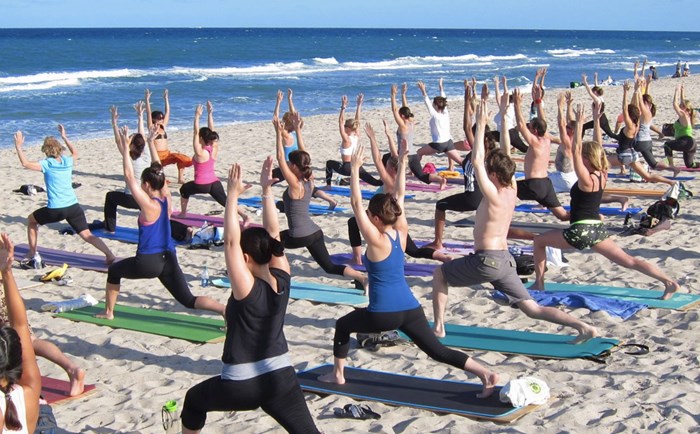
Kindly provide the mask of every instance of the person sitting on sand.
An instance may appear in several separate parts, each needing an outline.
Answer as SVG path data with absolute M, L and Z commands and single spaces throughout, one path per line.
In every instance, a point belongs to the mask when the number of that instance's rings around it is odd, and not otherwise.
M 397 104 L 396 97 L 399 88 L 395 84 L 391 86 L 391 105 L 394 118 L 397 124 L 397 143 L 401 144 L 405 141 L 409 153 L 408 160 L 408 166 L 412 174 L 422 182 L 428 184 L 435 182 L 439 183 L 441 190 L 445 188 L 446 183 L 446 179 L 440 176 L 436 173 L 424 173 L 421 164 L 421 156 L 416 153 L 413 148 L 414 140 L 414 127 L 413 114 L 408 106 L 407 97 L 407 85 L 403 83 L 402 90 L 402 106 L 399 108 Z
M 161 163 L 164 167 L 171 164 L 176 164 L 178 169 L 178 184 L 185 184 L 184 171 L 185 168 L 192 166 L 193 162 L 191 158 L 186 155 L 169 151 L 168 144 L 168 136 L 165 130 L 169 122 L 170 114 L 170 108 L 168 90 L 166 89 L 163 94 L 165 105 L 165 111 L 151 111 L 151 107 L 150 98 L 152 94 L 148 88 L 145 92 L 145 100 L 149 131 L 154 124 L 158 127 L 158 133 L 155 139 L 155 143 Z
M 572 148 L 574 166 L 579 180 L 571 189 L 571 223 L 568 229 L 549 231 L 536 236 L 534 242 L 535 282 L 531 289 L 545 289 L 544 278 L 547 246 L 563 249 L 574 248 L 580 250 L 590 248 L 599 253 L 609 260 L 630 269 L 634 269 L 663 283 L 665 289 L 662 299 L 669 299 L 679 288 L 679 284 L 653 265 L 641 259 L 629 255 L 620 248 L 609 236 L 599 214 L 600 200 L 607 182 L 607 159 L 600 143 L 593 141 L 582 142 L 583 109 L 580 104 L 576 112 L 576 131 Z M 596 112 L 593 117 L 598 117 L 600 113 Z
M 494 391 L 500 377 L 463 352 L 448 348 L 441 344 L 431 330 L 420 303 L 413 295 L 403 273 L 396 271 L 404 268 L 404 254 L 408 233 L 408 225 L 403 208 L 405 185 L 405 169 L 407 153 L 404 141 L 400 146 L 398 167 L 394 192 L 374 195 L 366 211 L 363 206 L 359 178 L 360 169 L 364 156 L 363 145 L 358 146 L 352 157 L 351 182 L 351 204 L 360 229 L 367 244 L 364 260 L 370 281 L 369 304 L 367 308 L 356 309 L 337 320 L 333 344 L 334 368 L 332 372 L 319 377 L 320 381 L 345 384 L 344 369 L 349 348 L 351 333 L 373 333 L 397 329 L 401 330 L 423 351 L 431 358 L 474 374 L 481 380 L 483 387 L 479 397 L 489 397 Z
M 334 264 L 331 259 L 326 246 L 323 231 L 319 226 L 314 223 L 309 214 L 309 206 L 314 187 L 311 168 L 311 156 L 305 151 L 298 150 L 289 153 L 289 163 L 285 158 L 284 149 L 281 130 L 285 127 L 278 118 L 273 118 L 272 122 L 276 132 L 276 155 L 278 164 L 288 185 L 283 194 L 283 204 L 288 223 L 288 229 L 282 232 L 281 238 L 285 248 L 293 249 L 306 247 L 313 258 L 321 267 L 328 274 L 345 276 L 360 282 L 366 291 L 367 279 L 363 274 L 349 266 Z
M 223 207 L 226 203 L 226 194 L 222 184 L 216 175 L 214 168 L 219 152 L 219 134 L 214 130 L 213 107 L 211 102 L 207 100 L 208 126 L 200 128 L 199 121 L 204 109 L 201 104 L 195 107 L 193 134 L 193 145 L 194 155 L 193 159 L 194 175 L 194 180 L 183 184 L 180 189 L 180 210 L 179 217 L 186 218 L 189 199 L 194 194 L 208 194 Z M 248 225 L 250 218 L 240 208 L 238 212 L 243 221 L 244 227 Z
M 444 312 L 448 297 L 448 285 L 457 286 L 470 286 L 489 282 L 498 290 L 506 294 L 510 304 L 517 307 L 529 317 L 548 321 L 574 328 L 579 334 L 575 342 L 585 341 L 598 335 L 595 328 L 556 308 L 539 306 L 531 297 L 517 274 L 515 261 L 509 252 L 506 238 L 514 211 L 516 199 L 515 164 L 503 149 L 495 149 L 485 159 L 484 132 L 488 117 L 486 100 L 482 99 L 477 109 L 475 142 L 472 153 L 472 161 L 476 177 L 484 197 L 477 210 L 474 231 L 475 254 L 463 257 L 444 264 L 435 270 L 433 276 L 433 289 L 434 333 L 439 337 L 445 337 Z
M 12 270 L 14 247 L 8 235 L 4 232 L 0 237 L 0 271 L 9 321 L 9 325 L 3 325 L 0 330 L 0 430 L 4 433 L 34 433 L 39 415 L 39 402 L 41 390 L 41 376 L 34 352 L 24 303 L 18 289 Z
M 694 161 L 697 147 L 696 143 L 693 137 L 693 128 L 695 124 L 695 111 L 690 101 L 685 98 L 683 84 L 681 83 L 677 88 L 674 94 L 673 105 L 674 109 L 678 116 L 677 120 L 674 124 L 674 140 L 665 142 L 664 147 L 664 152 L 670 167 L 675 167 L 673 161 L 673 151 L 681 151 L 683 154 L 683 159 L 686 168 L 698 168 L 700 165 Z
M 189 389 L 186 394 L 182 414 L 183 434 L 198 433 L 205 425 L 207 413 L 213 411 L 240 411 L 261 408 L 290 433 L 319 433 L 307 406 L 288 352 L 288 348 L 283 329 L 291 282 L 290 267 L 281 242 L 278 220 L 271 187 L 275 180 L 272 176 L 273 158 L 269 157 L 264 161 L 260 178 L 263 208 L 263 228 L 248 228 L 242 232 L 235 218 L 239 196 L 244 190 L 241 165 L 234 164 L 229 171 L 228 184 L 228 196 L 224 220 L 224 253 L 227 271 L 231 284 L 231 295 L 228 300 L 225 317 L 228 324 L 222 359 L 223 364 L 221 374 L 206 380 Z
M 287 91 L 287 96 L 289 111 L 285 112 L 281 119 L 284 125 L 282 132 L 282 136 L 286 160 L 289 161 L 289 155 L 292 151 L 299 150 L 306 151 L 305 144 L 302 134 L 303 120 L 300 114 L 295 108 L 293 101 L 293 92 L 290 87 Z M 330 197 L 330 195 L 321 189 L 315 187 L 312 196 L 319 198 L 327 202 L 329 210 L 333 210 L 338 205 L 337 201 Z M 277 94 L 276 104 L 273 113 L 273 117 L 279 118 L 279 114 L 281 103 L 283 99 L 283 93 L 280 89 Z M 283 174 L 280 167 L 273 169 L 273 178 L 277 179 L 276 183 L 280 182 L 284 180 Z
M 357 98 L 357 106 L 354 119 L 345 120 L 345 111 L 348 104 L 348 99 L 346 95 L 342 96 L 340 113 L 339 118 L 339 131 L 342 139 L 340 147 L 341 161 L 331 160 L 326 160 L 326 165 L 325 180 L 327 189 L 331 188 L 333 172 L 337 172 L 341 175 L 346 176 L 350 175 L 350 158 L 359 141 L 360 116 L 363 99 L 363 94 L 359 94 Z M 363 170 L 361 174 L 362 180 L 371 185 L 378 187 L 382 185 L 382 181 L 375 178 L 367 172 Z
M 138 218 L 139 236 L 136 256 L 115 262 L 108 268 L 105 309 L 103 313 L 95 315 L 96 317 L 110 320 L 114 318 L 116 301 L 120 291 L 121 278 L 134 279 L 144 279 L 157 277 L 178 302 L 190 309 L 202 309 L 224 315 L 224 306 L 208 296 L 193 296 L 178 262 L 170 228 L 171 198 L 170 193 L 165 181 L 165 176 L 161 165 L 154 162 L 142 172 L 139 181 L 135 176 L 128 151 L 130 140 L 127 127 L 120 129 L 120 151 L 123 156 L 123 170 L 125 178 L 134 198 L 139 205 L 140 213 Z M 157 133 L 157 129 L 153 127 L 149 141 Z
M 66 135 L 63 125 L 59 124 L 58 130 L 71 155 L 63 155 L 63 147 L 55 137 L 51 136 L 46 137 L 41 149 L 47 158 L 39 161 L 29 161 L 26 157 L 23 150 L 24 136 L 21 131 L 16 132 L 14 138 L 16 151 L 23 167 L 28 169 L 42 172 L 47 191 L 48 201 L 47 206 L 40 208 L 28 216 L 28 228 L 27 232 L 29 248 L 26 258 L 21 261 L 21 267 L 26 268 L 44 267 L 40 257 L 37 253 L 38 229 L 40 225 L 66 220 L 75 232 L 84 240 L 105 254 L 105 263 L 110 264 L 115 260 L 115 256 L 101 239 L 93 235 L 89 229 L 84 211 L 80 205 L 72 185 L 72 174 L 74 165 L 78 158 L 78 152 Z

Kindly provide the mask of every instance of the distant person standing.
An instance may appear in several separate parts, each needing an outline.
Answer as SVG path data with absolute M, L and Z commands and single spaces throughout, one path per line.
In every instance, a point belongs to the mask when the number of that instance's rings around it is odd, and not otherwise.
M 681 77 L 681 62 L 679 59 L 676 65 L 676 69 L 674 75 L 671 77 L 673 78 L 677 78 Z
M 658 80 L 658 73 L 656 67 L 652 65 L 649 68 L 652 80 Z
M 683 68 L 683 72 L 682 76 L 684 77 L 688 77 L 690 74 L 690 68 L 688 63 L 687 60 L 684 64 Z

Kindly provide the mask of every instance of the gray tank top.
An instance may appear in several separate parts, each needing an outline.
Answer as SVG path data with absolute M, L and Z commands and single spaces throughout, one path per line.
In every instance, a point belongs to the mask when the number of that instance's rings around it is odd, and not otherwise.
M 299 238 L 307 236 L 316 232 L 321 229 L 313 222 L 310 216 L 309 207 L 314 188 L 314 184 L 310 181 L 303 181 L 304 191 L 304 196 L 300 199 L 292 199 L 289 194 L 289 189 L 286 189 L 283 194 L 283 201 L 288 223 L 288 235 L 294 238 Z
M 639 141 L 645 142 L 646 141 L 652 141 L 651 130 L 651 122 L 646 124 L 641 122 L 637 133 L 636 140 Z
M 557 171 L 564 173 L 569 173 L 574 171 L 571 159 L 567 157 L 563 150 L 560 146 L 557 150 L 555 158 L 555 167 Z
M 400 129 L 397 129 L 397 148 L 400 147 L 402 140 L 406 140 L 408 153 L 410 155 L 417 154 L 413 146 L 414 138 L 414 126 L 412 123 L 408 123 L 409 126 L 407 134 L 405 136 L 400 133 Z

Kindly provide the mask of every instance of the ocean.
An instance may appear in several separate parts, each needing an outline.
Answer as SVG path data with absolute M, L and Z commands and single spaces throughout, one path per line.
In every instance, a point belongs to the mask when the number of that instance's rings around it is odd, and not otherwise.
M 567 87 L 586 71 L 591 82 L 596 71 L 601 80 L 610 76 L 618 83 L 632 76 L 634 61 L 646 58 L 656 66 L 660 76 L 672 76 L 677 61 L 689 62 L 692 74 L 700 65 L 700 33 L 572 31 L 417 29 L 227 29 L 217 28 L 135 29 L 0 29 L 0 147 L 12 147 L 12 133 L 24 130 L 29 145 L 39 144 L 45 135 L 56 134 L 56 124 L 62 122 L 71 138 L 82 139 L 111 136 L 109 107 L 114 104 L 120 108 L 121 121 L 135 127 L 133 104 L 143 97 L 145 88 L 151 89 L 153 109 L 163 110 L 162 90 L 169 89 L 171 108 L 170 130 L 191 128 L 194 105 L 212 100 L 217 125 L 270 119 L 278 89 L 293 88 L 296 108 L 305 116 L 338 112 L 341 95 L 348 95 L 352 111 L 357 93 L 364 92 L 366 108 L 388 106 L 390 84 L 408 82 L 410 104 L 421 104 L 420 93 L 414 83 L 425 80 L 430 95 L 436 95 L 438 78 L 443 77 L 448 98 L 463 95 L 463 79 L 474 76 L 480 82 L 505 73 L 510 87 L 529 85 L 537 68 L 548 67 L 546 87 Z

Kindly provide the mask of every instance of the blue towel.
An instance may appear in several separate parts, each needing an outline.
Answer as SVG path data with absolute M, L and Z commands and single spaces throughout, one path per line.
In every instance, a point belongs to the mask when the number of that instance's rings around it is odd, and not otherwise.
M 648 307 L 644 304 L 598 296 L 584 293 L 568 292 L 555 292 L 528 290 L 533 299 L 539 304 L 543 306 L 555 306 L 562 305 L 574 308 L 585 307 L 592 311 L 604 311 L 621 318 L 625 320 L 636 314 L 639 311 Z M 494 291 L 493 296 L 498 299 L 506 300 L 506 297 L 499 291 Z

